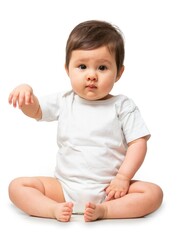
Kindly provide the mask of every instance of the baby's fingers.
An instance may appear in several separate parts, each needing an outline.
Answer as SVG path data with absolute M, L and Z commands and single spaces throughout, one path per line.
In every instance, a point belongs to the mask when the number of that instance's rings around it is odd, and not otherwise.
M 11 93 L 10 94 L 8 100 L 11 105 L 12 103 L 14 107 L 17 107 L 17 102 L 19 106 L 19 108 L 22 108 L 23 104 L 28 105 L 33 103 L 33 96 L 31 92 L 29 91 L 21 91 L 16 89 Z
M 11 94 L 10 92 L 9 99 L 8 100 L 11 105 L 12 103 L 15 108 L 17 106 L 17 102 L 18 100 L 19 94 L 12 92 Z
M 108 201 L 112 199 L 113 199 L 114 195 L 115 195 L 115 191 L 110 191 L 107 195 L 105 200 Z
M 8 99 L 9 104 L 13 104 L 12 103 L 13 94 L 11 92 Z
M 33 103 L 33 97 L 31 93 L 27 91 L 28 92 L 24 92 L 20 93 L 18 102 L 19 106 L 20 109 L 23 105 L 23 104 L 28 105 Z
M 116 199 L 120 198 L 122 195 L 123 194 L 119 191 L 117 191 L 116 193 L 115 191 L 114 198 Z
M 20 92 L 18 100 L 19 109 L 20 108 L 22 107 L 24 103 L 26 104 L 25 100 L 26 101 L 25 93 L 24 92 Z

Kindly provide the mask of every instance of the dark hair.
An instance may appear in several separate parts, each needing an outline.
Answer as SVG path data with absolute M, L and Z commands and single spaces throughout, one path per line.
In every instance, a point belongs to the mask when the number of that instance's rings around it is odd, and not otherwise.
M 89 20 L 91 21 L 86 21 L 79 24 L 72 30 L 67 41 L 66 48 L 66 67 L 68 68 L 71 56 L 72 51 L 80 49 L 81 50 L 90 50 L 98 48 L 105 45 L 107 46 L 110 52 L 115 54 L 115 58 L 117 67 L 117 72 L 120 72 L 119 71 L 123 65 L 125 52 L 124 47 L 124 42 L 122 34 L 119 28 L 110 24 L 110 23 L 103 21 L 93 20 Z

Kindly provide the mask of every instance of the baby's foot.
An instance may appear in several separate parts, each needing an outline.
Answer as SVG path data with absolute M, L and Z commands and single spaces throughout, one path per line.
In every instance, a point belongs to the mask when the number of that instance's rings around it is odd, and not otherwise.
M 55 209 L 54 212 L 55 218 L 59 221 L 64 222 L 68 222 L 70 220 L 72 213 L 73 207 L 73 203 L 69 202 L 65 202 L 67 203 L 59 203 Z
M 86 206 L 84 216 L 85 222 L 94 221 L 98 219 L 100 219 L 104 218 L 104 215 L 105 217 L 107 211 L 106 206 L 102 205 L 98 204 L 100 205 L 98 205 L 91 203 L 87 203 Z

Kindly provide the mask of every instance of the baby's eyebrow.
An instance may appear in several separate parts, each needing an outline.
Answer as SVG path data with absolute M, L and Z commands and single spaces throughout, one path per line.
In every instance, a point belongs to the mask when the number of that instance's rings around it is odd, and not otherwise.
M 103 63 L 107 64 L 111 64 L 111 62 L 109 60 L 105 59 L 100 59 L 97 61 Z
M 102 64 L 111 64 L 111 62 L 109 60 L 105 59 L 97 59 L 96 58 L 95 63 Z M 89 62 L 90 58 L 81 58 L 79 59 L 78 59 L 74 62 L 78 63 Z

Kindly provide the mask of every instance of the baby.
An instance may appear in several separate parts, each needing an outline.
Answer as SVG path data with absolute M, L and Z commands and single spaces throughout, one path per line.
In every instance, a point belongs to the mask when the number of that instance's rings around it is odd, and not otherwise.
M 114 96 L 110 93 L 114 85 L 120 78 L 124 70 L 124 42 L 120 30 L 107 22 L 93 20 L 80 23 L 73 29 L 67 41 L 65 69 L 71 82 L 72 90 L 38 98 L 34 94 L 33 90 L 30 86 L 25 84 L 17 87 L 12 91 L 9 97 L 9 103 L 19 107 L 26 116 L 42 121 L 58 121 L 57 141 L 58 147 L 56 168 L 54 177 L 23 177 L 15 179 L 9 185 L 9 197 L 15 205 L 29 215 L 40 217 L 51 218 L 66 222 L 70 220 L 72 213 L 84 214 L 84 221 L 93 221 L 99 219 L 135 218 L 144 216 L 158 209 L 162 202 L 163 193 L 160 187 L 154 183 L 132 180 L 135 174 L 143 163 L 147 149 L 147 144 L 150 134 L 135 103 L 129 98 L 121 94 Z

